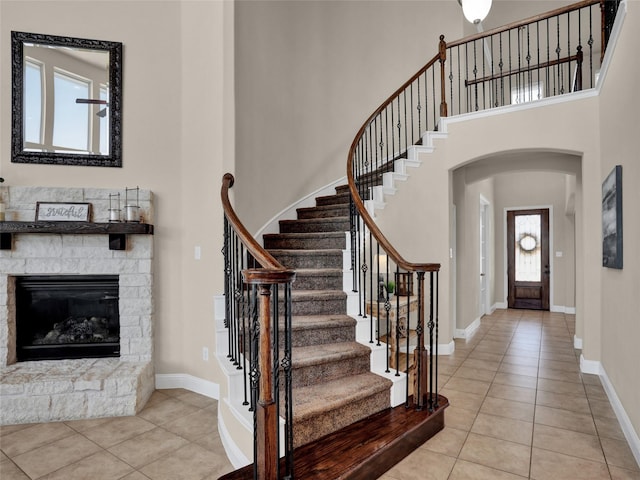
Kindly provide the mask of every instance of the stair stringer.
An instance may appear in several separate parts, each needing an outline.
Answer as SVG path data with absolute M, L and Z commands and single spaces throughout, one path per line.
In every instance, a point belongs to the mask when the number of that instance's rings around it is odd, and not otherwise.
M 407 168 L 418 168 L 422 165 L 421 154 L 430 154 L 435 151 L 434 140 L 447 138 L 446 126 L 445 122 L 441 122 L 444 128 L 443 131 L 427 131 L 421 136 L 422 145 L 413 145 L 407 148 L 407 157 L 394 160 L 394 172 L 386 172 L 382 175 L 383 179 L 382 185 L 375 186 L 370 188 L 370 200 L 365 201 L 365 207 L 370 215 L 375 219 L 375 211 L 384 209 L 386 204 L 386 196 L 394 195 L 397 191 L 396 183 L 406 181 L 410 176 Z

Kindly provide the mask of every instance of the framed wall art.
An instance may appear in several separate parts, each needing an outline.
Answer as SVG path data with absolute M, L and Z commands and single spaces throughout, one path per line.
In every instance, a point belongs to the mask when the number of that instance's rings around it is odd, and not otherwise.
M 603 266 L 618 269 L 623 269 L 623 239 L 622 206 L 622 166 L 617 164 L 606 178 L 602 185 L 602 224 L 603 246 Z

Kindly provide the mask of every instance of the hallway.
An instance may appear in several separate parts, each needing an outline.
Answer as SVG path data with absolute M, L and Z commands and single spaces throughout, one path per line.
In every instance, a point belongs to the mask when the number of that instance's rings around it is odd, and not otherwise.
M 573 348 L 575 315 L 523 310 L 496 310 L 494 314 L 482 317 L 482 325 L 469 340 L 457 340 L 454 355 L 439 357 L 439 383 L 442 394 L 448 397 L 451 405 L 445 413 L 446 428 L 379 479 L 384 480 L 485 480 L 514 480 L 526 478 L 539 480 L 624 479 L 640 479 L 640 470 L 633 457 L 598 376 L 581 374 L 579 370 L 579 351 Z

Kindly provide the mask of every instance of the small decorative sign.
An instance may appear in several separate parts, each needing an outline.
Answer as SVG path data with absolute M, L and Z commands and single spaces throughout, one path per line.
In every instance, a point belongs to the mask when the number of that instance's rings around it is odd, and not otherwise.
M 36 209 L 36 221 L 65 221 L 88 222 L 90 218 L 91 204 L 89 203 L 74 203 L 52 202 L 37 202 Z

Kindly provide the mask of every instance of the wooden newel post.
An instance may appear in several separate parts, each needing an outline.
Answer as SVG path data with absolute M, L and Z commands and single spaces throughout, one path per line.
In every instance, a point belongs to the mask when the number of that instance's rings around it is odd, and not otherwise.
M 443 117 L 447 117 L 448 115 L 447 110 L 445 80 L 446 49 L 447 49 L 446 43 L 444 40 L 444 35 L 440 35 L 439 40 L 439 54 L 441 85 L 441 93 L 440 116 Z
M 418 339 L 418 344 L 414 352 L 414 364 L 417 366 L 414 389 L 414 403 L 419 410 L 423 409 L 427 403 L 427 391 L 428 353 L 425 347 L 425 299 L 424 278 L 425 272 L 417 272 L 418 284 L 418 323 L 417 327 Z
M 278 326 L 272 325 L 271 298 L 271 289 L 273 284 L 292 283 L 295 277 L 295 272 L 288 270 L 250 269 L 242 271 L 244 283 L 258 285 L 258 312 L 259 334 L 258 350 L 259 392 L 255 413 L 256 431 L 254 432 L 257 449 L 255 453 L 255 464 L 258 480 L 278 480 L 278 430 L 279 414 L 276 400 L 274 396 L 273 348 L 278 348 L 272 343 L 273 334 L 272 329 Z
M 259 324 L 260 332 L 258 353 L 260 373 L 258 403 L 256 407 L 257 423 L 257 462 L 258 480 L 277 480 L 277 430 L 274 425 L 278 418 L 277 408 L 273 395 L 272 356 L 273 358 L 271 343 L 272 334 L 271 315 L 271 284 L 259 284 Z

